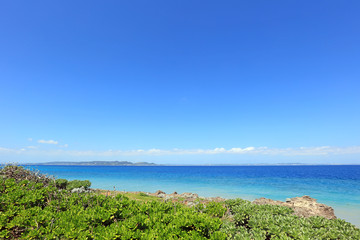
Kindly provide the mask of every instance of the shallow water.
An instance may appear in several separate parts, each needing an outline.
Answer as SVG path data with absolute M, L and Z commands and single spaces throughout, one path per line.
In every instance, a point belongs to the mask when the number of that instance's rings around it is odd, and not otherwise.
M 241 198 L 251 200 L 262 197 L 283 201 L 287 198 L 306 195 L 316 198 L 319 202 L 334 207 L 336 216 L 350 222 L 359 227 L 360 223 L 360 165 L 350 166 L 346 165 L 336 166 L 45 166 L 39 165 L 30 167 L 59 178 L 74 179 L 89 179 L 92 183 L 92 187 L 112 190 L 139 191 L 154 192 L 159 189 L 167 193 L 178 192 L 193 192 L 205 197 L 216 196 L 227 198 Z

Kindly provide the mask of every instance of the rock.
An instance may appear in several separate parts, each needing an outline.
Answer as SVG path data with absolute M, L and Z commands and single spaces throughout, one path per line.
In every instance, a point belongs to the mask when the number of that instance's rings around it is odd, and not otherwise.
M 183 193 L 179 195 L 182 197 L 189 198 L 199 198 L 198 194 L 192 193 Z
M 171 194 L 176 195 L 179 194 L 175 191 L 175 192 Z
M 73 193 L 80 193 L 89 192 L 91 191 L 84 188 L 86 187 L 82 186 L 79 188 L 75 188 L 70 191 Z
M 262 197 L 262 198 L 257 199 L 252 202 L 252 203 L 260 205 L 266 205 L 264 204 L 275 205 L 282 205 L 283 202 L 270 199 L 267 199 Z
M 166 193 L 160 190 L 159 190 L 155 192 L 156 195 L 165 194 L 166 194 Z
M 266 204 L 275 205 L 279 205 L 289 207 L 293 209 L 294 210 L 294 214 L 301 217 L 320 216 L 324 217 L 328 219 L 336 219 L 333 208 L 326 205 L 325 204 L 317 203 L 317 200 L 308 196 L 304 196 L 302 197 L 298 197 L 287 199 L 286 198 L 286 202 L 276 201 L 270 199 L 262 198 L 257 199 L 252 202 L 255 204 L 263 205 Z
M 174 197 L 168 195 L 164 197 L 164 200 L 167 201 L 173 198 Z
M 226 199 L 219 197 L 213 197 L 209 199 L 211 200 L 209 201 L 222 202 L 226 200 Z

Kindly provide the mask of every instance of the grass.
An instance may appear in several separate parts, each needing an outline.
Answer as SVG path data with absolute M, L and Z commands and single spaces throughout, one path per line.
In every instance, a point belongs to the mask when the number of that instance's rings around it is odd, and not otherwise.
M 151 196 L 141 192 L 139 193 L 127 192 L 113 191 L 98 189 L 96 189 L 95 192 L 102 195 L 109 196 L 115 196 L 119 194 L 125 196 L 131 200 L 142 201 L 142 202 L 155 201 L 163 201 L 163 199 L 155 196 Z

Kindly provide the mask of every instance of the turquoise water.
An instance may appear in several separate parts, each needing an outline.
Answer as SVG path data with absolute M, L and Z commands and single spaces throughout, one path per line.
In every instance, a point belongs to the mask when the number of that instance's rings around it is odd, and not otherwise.
M 261 197 L 284 201 L 286 198 L 307 195 L 317 199 L 321 203 L 334 207 L 336 216 L 350 222 L 359 227 L 360 223 L 360 166 L 283 166 L 141 166 L 40 166 L 30 166 L 58 178 L 75 179 L 89 179 L 92 183 L 92 187 L 111 190 L 138 191 L 154 192 L 160 190 L 170 193 L 175 191 L 179 193 L 186 192 L 193 192 L 205 197 L 216 196 L 227 198 L 241 198 L 251 200 Z

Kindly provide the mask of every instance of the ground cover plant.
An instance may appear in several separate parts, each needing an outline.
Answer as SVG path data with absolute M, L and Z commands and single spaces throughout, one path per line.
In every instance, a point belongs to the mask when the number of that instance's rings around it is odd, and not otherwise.
M 205 205 L 200 203 L 192 207 L 188 207 L 178 203 L 158 201 L 144 194 L 132 197 L 140 200 L 133 200 L 123 194 L 100 194 L 96 192 L 73 192 L 74 187 L 89 188 L 89 181 L 74 181 L 72 187 L 67 180 L 56 179 L 16 166 L 7 166 L 0 169 L 0 239 L 360 239 L 360 230 L 342 220 L 328 220 L 322 217 L 302 218 L 292 215 L 292 210 L 286 207 L 265 205 L 255 205 L 242 199 L 228 200 L 224 203 L 211 202 Z
M 303 240 L 308 239 L 360 239 L 360 230 L 356 228 L 351 224 L 339 219 L 330 220 L 322 217 L 317 217 L 303 218 L 293 215 L 293 210 L 284 206 L 266 205 L 257 205 L 245 200 L 239 199 L 226 200 L 226 205 L 231 213 L 234 221 L 229 221 L 222 226 L 223 231 L 227 233 L 230 239 L 299 239 Z
M 73 193 L 62 186 L 56 185 L 56 180 L 34 181 L 27 180 L 23 177 L 15 178 L 1 177 L 0 182 L 0 239 L 131 239 L 226 239 L 226 233 L 219 231 L 223 221 L 217 216 L 213 216 L 221 214 L 215 209 L 220 209 L 224 213 L 224 207 L 214 204 L 205 209 L 190 208 L 177 203 L 153 201 L 143 202 L 131 200 L 123 195 L 109 196 L 93 193 Z

